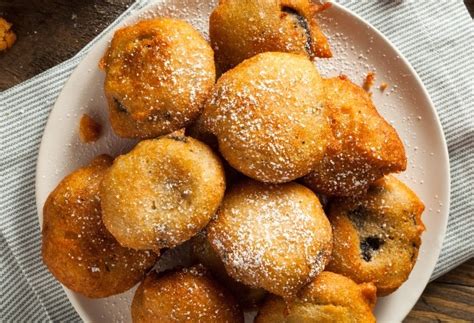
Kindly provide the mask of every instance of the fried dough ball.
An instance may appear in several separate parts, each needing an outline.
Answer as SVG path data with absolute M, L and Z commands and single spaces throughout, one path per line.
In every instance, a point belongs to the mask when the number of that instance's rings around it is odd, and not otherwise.
M 215 80 L 214 54 L 206 40 L 187 22 L 169 18 L 161 18 L 145 21 L 117 30 L 101 63 L 106 73 L 105 82 L 105 92 L 109 107 L 109 115 L 112 127 L 117 135 L 128 138 L 152 138 L 175 131 L 190 124 L 199 116 L 204 102 L 212 90 Z
M 421 243 L 421 235 L 424 230 L 421 215 L 424 209 L 424 205 L 415 194 L 404 184 L 393 176 L 387 176 L 373 183 L 366 195 L 358 198 L 347 198 L 336 200 L 331 206 L 329 216 L 333 229 L 334 245 L 332 259 L 327 269 L 349 277 L 358 283 L 367 282 L 372 282 L 376 285 L 378 296 L 384 296 L 393 292 L 407 279 L 415 264 Z
M 332 134 L 324 106 L 319 99 L 322 94 L 322 79 L 313 64 L 304 56 L 285 53 L 263 53 L 248 59 L 222 76 L 216 84 L 212 98 L 208 101 L 202 116 L 202 127 L 208 132 L 216 135 L 220 152 L 230 165 L 244 174 L 259 181 L 275 183 L 288 182 L 309 173 L 323 157 L 327 146 L 332 139 Z
M 130 153 L 118 157 L 105 176 L 100 189 L 104 224 L 121 244 L 130 248 L 158 250 L 162 248 L 172 248 L 189 239 L 204 228 L 215 213 L 224 194 L 225 188 L 224 172 L 219 159 L 208 146 L 190 137 L 172 135 L 152 140 L 141 141 Z
M 134 323 L 159 322 L 207 322 L 211 323 L 234 322 L 243 322 L 243 314 L 232 296 L 208 276 L 201 265 L 187 269 L 159 274 L 152 272 L 148 275 L 136 291 L 131 308 L 132 319 Z
M 266 184 L 248 180 L 236 185 L 227 193 L 217 213 L 217 217 L 207 226 L 208 240 L 223 262 L 227 271 L 231 277 L 249 286 L 263 288 L 272 293 L 285 297 L 292 297 L 303 286 L 323 270 L 329 259 L 332 246 L 332 237 L 330 224 L 324 213 L 317 197 L 312 191 L 297 183 L 289 183 L 277 185 Z
M 49 196 L 43 209 L 42 252 L 43 261 L 53 275 L 63 284 L 70 289 L 91 298 L 105 297 L 126 291 L 140 281 L 148 269 L 154 265 L 157 255 L 149 251 L 137 251 L 122 247 L 106 229 L 102 222 L 99 192 L 99 185 L 107 169 L 112 163 L 112 158 L 104 154 L 94 159 L 89 166 L 81 168 L 64 178 Z
M 214 277 L 233 294 L 243 309 L 250 309 L 254 308 L 263 300 L 267 293 L 266 291 L 260 288 L 252 288 L 236 281 L 229 276 L 222 261 L 219 256 L 212 248 L 206 236 L 205 232 L 201 232 L 192 239 L 192 253 L 194 258 L 200 263 L 210 270 Z
M 337 77 L 324 80 L 325 100 L 330 109 L 333 133 L 337 142 L 328 148 L 322 162 L 318 163 L 313 172 L 304 178 L 305 183 L 314 190 L 321 193 L 334 196 L 349 196 L 364 193 L 371 183 L 387 174 L 405 170 L 407 161 L 403 144 L 394 128 L 379 115 L 368 93 L 347 79 Z
M 316 18 L 316 13 L 324 9 L 325 5 L 317 5 L 308 0 L 263 0 L 259 1 L 249 0 L 221 0 L 210 16 L 209 25 L 211 44 L 216 54 L 216 62 L 220 73 L 234 67 L 244 60 L 257 54 L 270 51 L 279 52 L 290 52 L 305 55 L 312 59 L 319 57 L 331 57 L 332 55 L 326 38 L 320 30 Z
M 316 277 L 314 281 L 302 289 L 297 298 L 291 301 L 287 304 L 284 300 L 275 296 L 271 296 L 264 304 L 257 315 L 255 323 L 291 323 L 310 322 L 361 323 L 376 322 L 372 309 L 375 304 L 376 298 L 376 288 L 372 283 L 358 285 L 350 279 L 340 275 L 326 271 Z

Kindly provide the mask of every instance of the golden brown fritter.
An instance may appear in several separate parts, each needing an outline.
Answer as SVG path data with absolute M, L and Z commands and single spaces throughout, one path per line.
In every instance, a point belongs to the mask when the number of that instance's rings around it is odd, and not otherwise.
M 421 215 L 424 209 L 424 205 L 415 194 L 404 184 L 393 176 L 386 176 L 371 185 L 366 195 L 360 197 L 339 199 L 333 202 L 330 209 L 329 216 L 333 230 L 334 243 L 332 259 L 327 269 L 349 277 L 358 283 L 367 282 L 372 282 L 376 285 L 378 296 L 384 296 L 396 290 L 408 277 L 416 262 L 421 242 L 421 235 L 424 230 Z
M 337 142 L 328 148 L 322 161 L 315 167 L 313 172 L 304 178 L 305 183 L 314 190 L 321 193 L 334 196 L 349 196 L 364 193 L 371 183 L 387 174 L 405 170 L 407 161 L 403 145 L 395 129 L 380 116 L 366 91 L 344 78 L 337 77 L 324 80 L 324 99 L 330 111 L 333 133 Z
M 109 106 L 109 117 L 115 133 L 122 137 L 133 138 L 152 138 L 175 131 L 190 124 L 199 116 L 204 102 L 210 93 L 215 82 L 215 71 L 213 51 L 203 37 L 189 24 L 183 21 L 169 18 L 161 18 L 145 21 L 120 29 L 115 33 L 110 46 L 101 63 L 106 73 L 105 84 L 105 92 Z
M 243 322 L 243 314 L 231 295 L 208 276 L 202 266 L 198 266 L 179 271 L 169 272 L 162 274 L 150 273 L 138 288 L 133 299 L 131 310 L 133 323 L 160 322 L 199 322 L 220 323 L 227 322 L 231 323 L 238 322 Z
M 118 157 L 105 176 L 100 190 L 104 224 L 122 245 L 136 249 L 148 249 L 157 250 L 176 246 L 189 239 L 205 227 L 218 207 L 225 191 L 225 180 L 223 168 L 219 159 L 208 146 L 190 137 L 174 135 L 157 139 L 142 141 L 129 153 Z
M 263 300 L 267 293 L 266 291 L 260 288 L 253 288 L 236 281 L 228 275 L 224 265 L 218 254 L 213 250 L 206 236 L 206 232 L 202 232 L 192 238 L 192 252 L 193 256 L 197 262 L 202 264 L 207 268 L 208 268 L 215 278 L 234 295 L 239 304 L 245 309 L 250 309 L 254 308 Z
M 297 183 L 274 185 L 248 180 L 236 185 L 227 192 L 214 220 L 207 226 L 208 240 L 223 262 L 227 271 L 231 277 L 249 286 L 261 288 L 284 297 L 292 297 L 303 286 L 323 270 L 329 259 L 332 246 L 332 237 L 330 224 L 324 213 L 317 197 L 312 191 Z
M 70 289 L 92 298 L 106 297 L 126 291 L 140 281 L 148 269 L 154 265 L 157 255 L 149 251 L 137 251 L 122 247 L 106 229 L 102 222 L 99 192 L 99 185 L 107 169 L 112 163 L 112 158 L 102 155 L 93 160 L 90 165 L 77 170 L 65 178 L 61 182 L 49 196 L 44 206 L 43 213 L 42 248 L 43 261 L 54 276 L 63 284 Z
M 332 55 L 326 38 L 320 30 L 316 18 L 317 12 L 323 10 L 327 6 L 315 4 L 308 0 L 221 0 L 210 16 L 209 27 L 211 43 L 216 55 L 216 62 L 220 73 L 224 72 L 245 60 L 257 54 L 270 51 L 277 52 L 290 52 L 305 55 L 312 59 L 319 57 L 331 57 Z
M 246 175 L 259 181 L 275 183 L 288 182 L 309 173 L 321 160 L 329 143 L 333 138 L 324 106 L 320 101 L 322 94 L 322 79 L 313 64 L 305 56 L 285 53 L 263 53 L 249 59 L 226 73 L 218 80 L 212 96 L 204 110 L 200 127 L 217 137 L 219 150 L 232 167 Z
M 315 280 L 301 290 L 296 299 L 289 301 L 287 305 L 281 297 L 272 296 L 266 301 L 260 310 L 255 321 L 257 323 L 288 323 L 321 322 L 328 323 L 332 322 L 337 323 L 367 323 L 376 321 L 372 311 L 374 305 L 376 300 L 376 287 L 372 284 L 364 284 L 358 285 L 350 279 L 340 275 L 326 271 L 316 277 Z

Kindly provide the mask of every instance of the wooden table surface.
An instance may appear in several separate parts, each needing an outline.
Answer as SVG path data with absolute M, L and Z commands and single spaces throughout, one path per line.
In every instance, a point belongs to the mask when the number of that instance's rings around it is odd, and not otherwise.
M 18 37 L 16 44 L 8 51 L 0 54 L 0 90 L 3 90 L 30 78 L 43 71 L 71 57 L 117 17 L 133 0 L 84 0 L 80 1 L 64 0 L 0 0 L 0 16 L 5 18 L 14 24 L 13 28 Z M 474 322 L 474 259 L 471 259 L 462 265 L 429 284 L 421 297 L 406 319 L 406 322 Z M 464 1 L 472 14 L 474 10 L 474 0 Z

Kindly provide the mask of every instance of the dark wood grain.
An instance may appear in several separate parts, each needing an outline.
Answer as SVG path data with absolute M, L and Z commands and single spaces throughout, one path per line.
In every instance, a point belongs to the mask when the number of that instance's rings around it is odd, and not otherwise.
M 473 258 L 450 272 L 430 283 L 426 288 L 422 295 L 413 309 L 404 322 L 474 322 L 474 258 Z
M 17 43 L 8 51 L 0 54 L 0 90 L 6 89 L 27 79 L 71 57 L 75 54 L 99 33 L 133 2 L 132 0 L 12 0 L 0 0 L 0 15 L 14 24 L 13 28 L 18 37 Z M 474 258 L 431 283 L 426 288 L 423 294 L 405 321 L 410 322 L 474 322 Z M 466 5 L 472 16 L 474 11 L 474 0 L 465 0 Z
M 473 16 L 474 18 L 474 0 L 464 0 L 464 2 L 472 18 Z
M 73 56 L 122 13 L 134 0 L 0 0 L 0 16 L 13 24 L 13 29 L 17 36 L 17 41 L 13 47 L 5 52 L 0 52 L 0 90 L 3 90 L 30 78 L 58 64 Z

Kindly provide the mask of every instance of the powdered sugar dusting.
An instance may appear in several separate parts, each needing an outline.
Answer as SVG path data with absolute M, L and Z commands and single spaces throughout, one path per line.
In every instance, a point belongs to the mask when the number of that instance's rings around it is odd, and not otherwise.
M 217 83 L 210 101 L 205 107 L 202 117 L 205 126 L 218 137 L 220 152 L 232 166 L 248 176 L 261 181 L 277 183 L 289 181 L 307 174 L 322 157 L 330 137 L 332 136 L 324 110 L 319 99 L 322 88 L 322 80 L 307 58 L 290 54 L 278 53 L 264 53 L 251 58 L 241 65 L 223 75 Z
M 440 200 L 445 201 L 446 195 L 440 187 L 447 187 L 443 183 L 443 176 L 427 176 L 431 174 L 442 174 L 444 165 L 442 161 L 445 156 L 436 126 L 436 119 L 413 74 L 406 66 L 384 42 L 375 38 L 373 43 L 369 44 L 370 38 L 376 36 L 372 29 L 334 5 L 332 8 L 322 13 L 319 18 L 322 31 L 328 36 L 334 58 L 317 60 L 319 69 L 324 76 L 336 76 L 342 73 L 347 74 L 358 85 L 368 71 L 377 71 L 378 80 L 389 83 L 389 87 L 385 92 L 374 91 L 373 99 L 378 109 L 397 129 L 406 145 L 410 164 L 406 173 L 402 175 L 421 196 L 428 205 L 426 218 L 428 230 L 423 239 L 429 242 L 422 248 L 420 261 L 421 272 L 426 272 L 426 265 L 430 265 L 430 255 L 434 255 L 442 233 L 440 223 L 445 217 L 445 207 L 440 207 Z M 106 105 L 103 93 L 103 74 L 97 70 L 96 66 L 105 49 L 105 43 L 99 43 L 89 54 L 65 87 L 51 115 L 42 144 L 42 152 L 39 159 L 37 178 L 37 204 L 42 207 L 48 193 L 52 190 L 59 180 L 74 169 L 85 164 L 95 155 L 106 152 L 115 155 L 126 152 L 134 145 L 136 141 L 117 138 L 110 129 L 106 112 L 102 108 Z M 143 13 L 132 12 L 133 17 L 129 18 L 126 23 L 131 24 L 138 20 L 164 15 L 186 19 L 207 37 L 207 19 L 212 8 L 218 1 L 178 0 L 166 0 L 158 4 L 147 7 Z M 70 298 L 86 320 L 95 321 L 130 321 L 129 306 L 134 289 L 119 296 L 96 300 L 86 299 L 66 290 Z M 80 116 L 88 112 L 104 124 L 104 133 L 100 140 L 92 145 L 81 144 L 77 135 L 77 126 Z M 388 308 L 400 299 L 399 295 L 394 295 L 382 302 L 379 308 L 380 319 L 387 318 Z M 420 270 L 416 269 L 412 276 L 417 280 L 420 276 Z M 405 288 L 417 290 L 417 286 L 409 282 Z M 27 118 L 28 114 L 23 113 L 20 117 Z M 106 36 L 111 40 L 112 34 Z M 41 209 L 39 215 L 41 220 Z
M 211 244 L 219 254 L 231 276 L 240 281 L 254 287 L 262 287 L 274 293 L 284 296 L 291 296 L 306 282 L 323 270 L 330 250 L 331 236 L 329 224 L 316 197 L 309 191 L 300 185 L 291 183 L 278 186 L 259 184 L 255 182 L 244 182 L 227 194 L 216 219 L 208 227 L 208 237 Z

